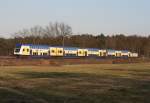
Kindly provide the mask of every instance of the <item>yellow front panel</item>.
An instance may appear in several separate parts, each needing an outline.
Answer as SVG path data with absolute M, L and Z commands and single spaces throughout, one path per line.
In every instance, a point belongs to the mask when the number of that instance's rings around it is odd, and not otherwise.
M 30 55 L 30 48 L 28 47 L 23 47 L 22 50 L 22 55 Z
M 57 56 L 57 48 L 53 47 L 54 48 L 50 48 L 50 55 L 53 56 Z
M 56 48 L 57 52 L 57 56 L 63 56 L 63 48 Z
M 84 50 L 82 49 L 78 49 L 78 56 L 84 56 Z

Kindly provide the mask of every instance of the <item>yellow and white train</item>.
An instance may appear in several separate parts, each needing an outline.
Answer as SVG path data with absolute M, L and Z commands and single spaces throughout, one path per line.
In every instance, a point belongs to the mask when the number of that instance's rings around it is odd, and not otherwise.
M 135 58 L 138 57 L 138 53 L 133 53 L 129 51 L 125 50 L 117 50 L 103 49 L 89 48 L 85 48 L 69 47 L 54 46 L 42 45 L 25 44 L 16 44 L 16 46 L 14 50 L 14 55 L 19 56 L 23 56 L 40 57 L 71 57 L 69 58 L 78 57 L 115 57 L 119 58 L 124 57 L 128 58 L 129 57 Z

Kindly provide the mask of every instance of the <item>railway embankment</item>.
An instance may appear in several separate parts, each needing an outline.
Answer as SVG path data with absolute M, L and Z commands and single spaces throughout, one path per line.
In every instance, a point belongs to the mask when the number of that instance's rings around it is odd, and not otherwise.
M 83 64 L 120 64 L 135 63 L 143 63 L 150 62 L 150 59 L 146 58 L 132 58 L 124 59 L 120 58 L 112 59 L 109 58 L 105 59 L 100 59 L 88 58 L 68 59 L 62 58 L 44 59 L 40 59 L 24 58 L 18 58 L 20 59 L 13 57 L 0 57 L 0 66 L 55 66 L 68 65 Z

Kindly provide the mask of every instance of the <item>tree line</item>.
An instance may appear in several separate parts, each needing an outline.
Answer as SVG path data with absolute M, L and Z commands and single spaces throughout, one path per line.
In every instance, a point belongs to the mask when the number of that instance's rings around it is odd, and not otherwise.
M 150 36 L 146 37 L 134 35 L 130 36 L 126 36 L 123 34 L 114 35 L 110 36 L 103 34 L 102 33 L 98 35 L 88 34 L 73 35 L 72 30 L 72 28 L 68 25 L 64 23 L 60 23 L 56 22 L 57 23 L 48 23 L 50 24 L 44 27 L 38 26 L 36 26 L 30 29 L 24 29 L 16 33 L 12 36 L 13 37 L 8 39 L 2 38 L 0 38 L 0 55 L 13 55 L 13 50 L 15 46 L 17 43 L 26 44 L 26 43 L 33 44 L 41 44 L 55 46 L 60 46 L 64 45 L 65 46 L 69 46 L 85 48 L 94 48 L 109 49 L 126 50 L 130 50 L 130 51 L 139 53 L 140 56 L 150 57 Z

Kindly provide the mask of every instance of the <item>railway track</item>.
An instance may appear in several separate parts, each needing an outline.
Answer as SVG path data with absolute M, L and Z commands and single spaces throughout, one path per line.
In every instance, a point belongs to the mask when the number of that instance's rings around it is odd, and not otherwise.
M 16 59 L 16 57 L 14 56 L 0 56 L 0 59 Z

